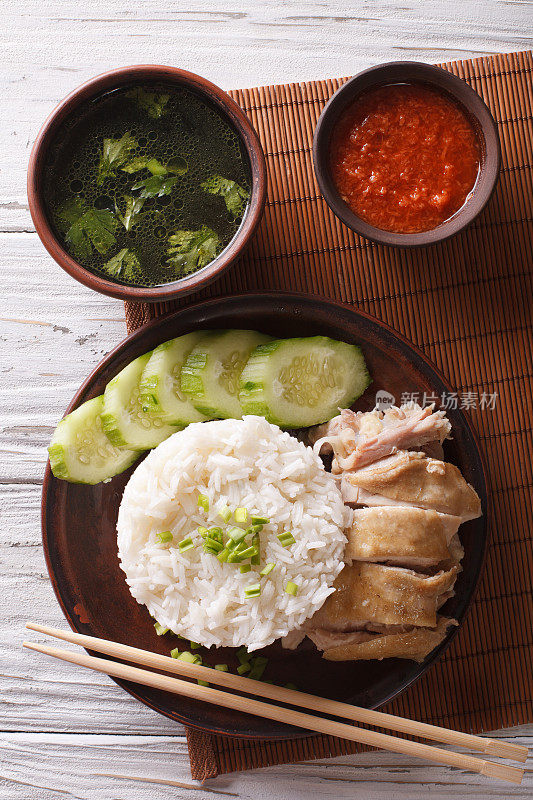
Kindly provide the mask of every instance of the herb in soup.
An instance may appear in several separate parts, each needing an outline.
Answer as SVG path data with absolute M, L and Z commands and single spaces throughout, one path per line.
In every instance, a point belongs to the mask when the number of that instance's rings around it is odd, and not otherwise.
M 250 194 L 249 168 L 237 134 L 221 114 L 192 92 L 172 86 L 154 84 L 109 92 L 84 105 L 59 131 L 50 150 L 51 158 L 45 169 L 43 185 L 47 211 L 58 238 L 70 254 L 85 268 L 118 282 L 141 286 L 154 286 L 170 282 L 203 268 L 218 256 L 236 234 L 246 211 Z

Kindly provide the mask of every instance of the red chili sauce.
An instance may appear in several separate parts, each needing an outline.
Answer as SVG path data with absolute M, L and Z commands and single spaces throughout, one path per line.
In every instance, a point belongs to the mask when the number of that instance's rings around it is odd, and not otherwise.
M 464 204 L 475 184 L 480 164 L 479 141 L 473 128 L 458 105 L 438 92 L 421 85 L 398 84 L 381 87 L 362 94 L 340 119 L 333 131 L 330 156 L 333 179 L 340 194 L 354 213 L 378 229 L 400 233 L 414 233 L 433 229 L 449 218 Z

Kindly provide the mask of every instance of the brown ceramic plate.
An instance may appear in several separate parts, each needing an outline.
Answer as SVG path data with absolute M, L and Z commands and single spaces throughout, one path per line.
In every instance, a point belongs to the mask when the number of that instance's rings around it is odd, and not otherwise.
M 125 340 L 102 361 L 78 391 L 67 411 L 103 392 L 106 383 L 128 362 L 166 340 L 197 329 L 233 328 L 256 329 L 279 337 L 324 335 L 361 345 L 374 382 L 356 406 L 364 410 L 374 407 L 376 392 L 384 388 L 399 400 L 403 392 L 443 393 L 451 390 L 444 379 L 420 352 L 386 326 L 368 315 L 317 297 L 292 294 L 272 293 L 236 296 L 208 301 L 151 322 Z M 117 559 L 115 524 L 122 492 L 132 470 L 96 487 L 72 484 L 53 478 L 48 464 L 43 487 L 42 512 L 43 540 L 48 569 L 59 601 L 71 627 L 82 633 L 110 639 L 168 655 L 180 640 L 171 636 L 157 637 L 147 610 L 132 599 Z M 453 636 L 454 630 L 423 664 L 402 660 L 333 663 L 323 660 L 313 647 L 303 645 L 296 651 L 283 651 L 278 642 L 265 649 L 269 661 L 267 675 L 276 683 L 294 682 L 301 690 L 369 707 L 377 707 L 398 694 L 428 669 Z M 304 735 L 301 730 L 118 680 L 124 689 L 150 707 L 171 718 L 197 728 L 245 737 L 277 739 Z M 485 541 L 485 516 L 461 527 L 465 555 L 454 598 L 445 605 L 444 612 L 462 620 L 472 597 L 482 563 Z M 474 433 L 462 411 L 449 411 L 454 439 L 446 444 L 446 457 L 456 464 L 480 495 L 486 516 L 486 488 L 482 461 Z M 228 662 L 234 671 L 237 665 L 234 650 L 213 650 L 203 652 L 205 664 Z

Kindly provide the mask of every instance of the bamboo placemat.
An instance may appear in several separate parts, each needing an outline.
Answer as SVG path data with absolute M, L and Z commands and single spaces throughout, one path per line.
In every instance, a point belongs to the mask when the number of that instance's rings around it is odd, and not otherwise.
M 150 319 L 196 300 L 247 290 L 278 289 L 322 294 L 372 313 L 409 338 L 433 360 L 457 390 L 468 411 L 482 443 L 490 472 L 492 504 L 487 562 L 473 608 L 460 632 L 441 660 L 426 675 L 387 707 L 388 712 L 475 733 L 533 721 L 532 683 L 533 665 L 533 554 L 531 546 L 533 428 L 531 422 L 533 362 L 532 286 L 533 152 L 532 81 L 533 53 L 523 52 L 448 63 L 442 66 L 464 79 L 485 99 L 498 123 L 504 158 L 499 185 L 485 212 L 463 234 L 432 248 L 405 251 L 378 246 L 353 234 L 334 217 L 320 197 L 313 173 L 310 150 L 314 128 L 324 103 L 346 79 L 338 79 L 237 90 L 230 93 L 250 117 L 265 150 L 269 172 L 268 197 L 264 218 L 249 250 L 236 267 L 197 296 L 178 303 L 126 306 L 129 332 Z M 226 772 L 355 752 L 358 745 L 319 735 L 276 743 L 251 742 L 188 730 L 192 776 L 200 780 Z M 481 408 L 483 395 L 498 394 L 494 410 Z

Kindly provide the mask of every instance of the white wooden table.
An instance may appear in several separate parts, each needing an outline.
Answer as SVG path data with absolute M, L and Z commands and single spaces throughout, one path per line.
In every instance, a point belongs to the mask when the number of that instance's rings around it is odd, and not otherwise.
M 143 707 L 106 678 L 20 651 L 26 618 L 58 626 L 65 625 L 48 579 L 41 548 L 39 517 L 41 483 L 49 437 L 75 390 L 98 361 L 126 334 L 122 304 L 87 290 L 61 271 L 46 253 L 33 229 L 26 200 L 25 175 L 30 147 L 43 120 L 60 98 L 87 78 L 112 67 L 135 63 L 168 63 L 196 71 L 226 88 L 350 74 L 377 62 L 398 59 L 437 61 L 531 48 L 533 5 L 530 0 L 468 0 L 452 3 L 439 0 L 335 0 L 308 2 L 273 0 L 191 0 L 183 2 L 107 0 L 0 0 L 2 111 L 0 117 L 0 245 L 2 296 L 0 335 L 1 403 L 0 524 L 0 704 L 0 800 L 74 798 L 122 799 L 231 797 L 242 798 L 398 798 L 531 797 L 533 782 L 530 772 L 522 787 L 512 788 L 478 777 L 384 753 L 287 766 L 222 777 L 200 787 L 191 781 L 185 740 L 181 727 Z M 533 726 L 497 734 L 533 745 Z

